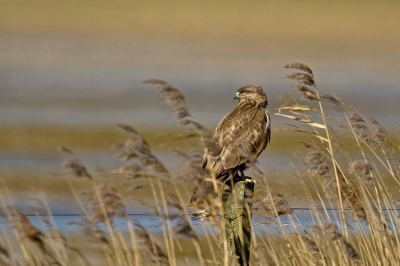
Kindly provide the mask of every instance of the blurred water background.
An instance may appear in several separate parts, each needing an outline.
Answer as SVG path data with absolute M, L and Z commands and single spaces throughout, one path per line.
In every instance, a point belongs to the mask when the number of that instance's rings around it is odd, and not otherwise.
M 235 1 L 225 2 L 203 1 L 132 1 L 128 2 L 86 1 L 40 1 L 0 1 L 0 174 L 10 185 L 19 201 L 20 206 L 30 206 L 31 190 L 26 188 L 26 183 L 33 175 L 47 181 L 49 172 L 59 172 L 62 156 L 56 153 L 56 144 L 62 144 L 78 150 L 89 167 L 100 164 L 108 168 L 118 167 L 118 163 L 108 148 L 107 141 L 126 138 L 114 127 L 118 123 L 126 123 L 147 134 L 156 154 L 174 170 L 179 164 L 169 153 L 173 145 L 160 147 L 159 134 L 179 131 L 174 115 L 169 112 L 154 88 L 143 85 L 142 81 L 152 78 L 163 79 L 179 88 L 188 100 L 197 119 L 211 130 L 237 104 L 232 98 L 239 87 L 249 84 L 261 85 L 268 94 L 271 114 L 280 104 L 276 97 L 281 94 L 288 94 L 298 98 L 298 94 L 290 89 L 291 82 L 282 78 L 289 73 L 283 67 L 286 63 L 302 62 L 312 66 L 320 89 L 331 91 L 352 104 L 364 114 L 376 118 L 391 134 L 395 134 L 399 124 L 400 101 L 400 1 L 306 1 Z M 274 130 L 271 143 L 282 143 L 270 146 L 260 160 L 262 168 L 286 181 L 291 175 L 284 174 L 293 160 L 292 151 L 299 147 L 284 145 L 286 135 Z M 285 121 L 273 115 L 273 129 L 284 127 Z M 52 202 L 55 210 L 68 210 L 59 203 L 64 202 L 62 197 Z

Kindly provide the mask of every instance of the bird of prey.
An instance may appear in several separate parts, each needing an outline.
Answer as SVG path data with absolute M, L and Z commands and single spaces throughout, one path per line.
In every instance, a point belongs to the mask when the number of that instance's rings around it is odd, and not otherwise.
M 261 153 L 270 141 L 271 134 L 270 121 L 270 117 L 267 109 L 268 99 L 261 87 L 257 86 L 248 85 L 238 89 L 234 98 L 239 100 L 239 104 L 231 113 L 224 117 L 215 130 L 212 136 L 210 143 L 206 145 L 206 151 L 203 160 L 203 168 L 209 171 L 211 176 L 217 180 L 224 183 L 240 173 L 241 179 L 245 179 L 244 171 L 253 165 Z M 198 202 L 204 199 L 214 191 L 214 185 L 212 181 L 208 180 L 200 180 L 192 195 L 191 203 Z

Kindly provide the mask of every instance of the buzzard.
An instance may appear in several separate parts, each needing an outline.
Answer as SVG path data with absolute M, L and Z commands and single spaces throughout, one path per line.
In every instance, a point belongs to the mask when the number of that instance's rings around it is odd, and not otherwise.
M 234 98 L 239 100 L 239 104 L 231 113 L 224 117 L 213 133 L 210 143 L 207 145 L 202 167 L 206 170 L 219 181 L 224 183 L 228 181 L 231 176 L 234 177 L 240 173 L 240 179 L 245 179 L 244 171 L 253 165 L 256 161 L 258 157 L 270 141 L 271 132 L 270 125 L 270 117 L 267 108 L 268 99 L 261 87 L 257 86 L 248 85 L 238 89 Z M 206 198 L 214 189 L 213 182 L 206 180 L 200 180 L 191 198 L 191 204 L 198 202 Z

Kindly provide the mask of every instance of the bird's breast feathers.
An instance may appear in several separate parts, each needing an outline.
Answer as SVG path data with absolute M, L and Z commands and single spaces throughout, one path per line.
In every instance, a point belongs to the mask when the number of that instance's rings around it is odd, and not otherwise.
M 239 105 L 234 111 L 226 116 L 218 126 L 214 133 L 210 144 L 208 148 L 207 162 L 207 168 L 213 168 L 218 165 L 218 172 L 222 169 L 227 170 L 238 166 L 244 163 L 248 168 L 255 162 L 257 158 L 264 149 L 269 141 L 270 129 L 270 119 L 267 109 Z

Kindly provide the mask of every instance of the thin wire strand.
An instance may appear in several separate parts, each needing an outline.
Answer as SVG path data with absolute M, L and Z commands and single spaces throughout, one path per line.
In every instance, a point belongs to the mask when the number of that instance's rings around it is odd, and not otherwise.
M 83 213 L 79 214 L 69 213 L 54 213 L 52 214 L 25 214 L 26 216 L 31 217 L 47 217 L 51 216 L 56 217 L 64 217 L 62 216 L 69 217 L 76 217 L 85 215 Z M 337 208 L 319 208 L 315 209 L 315 208 L 312 209 L 308 208 L 299 207 L 295 208 L 291 208 L 294 210 L 311 211 L 311 210 L 324 211 L 338 211 L 341 209 Z M 149 213 L 129 213 L 128 216 L 157 216 L 157 215 Z M 382 211 L 396 211 L 394 210 L 400 211 L 400 208 L 381 208 Z M 352 209 L 346 208 L 342 209 L 345 210 L 350 210 Z M 184 216 L 184 214 L 181 215 Z M 2 216 L 1 214 L 0 217 Z

